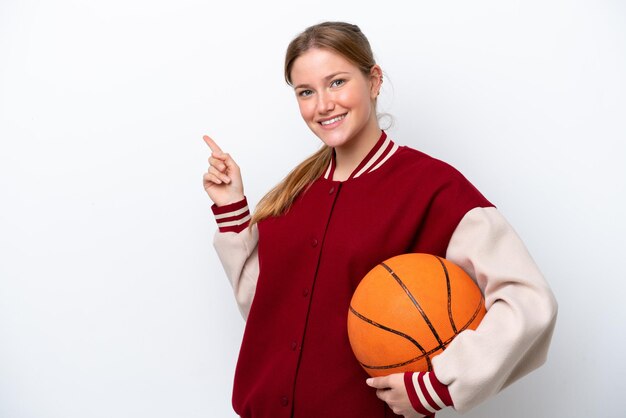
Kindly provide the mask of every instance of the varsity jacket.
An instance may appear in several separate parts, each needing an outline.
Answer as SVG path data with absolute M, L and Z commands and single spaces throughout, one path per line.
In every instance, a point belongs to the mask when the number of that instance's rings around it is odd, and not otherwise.
M 284 215 L 267 218 L 248 229 L 250 214 L 246 199 L 224 206 L 211 206 L 218 224 L 214 245 L 232 286 L 246 325 L 235 374 L 233 408 L 242 418 L 331 418 L 338 417 L 380 418 L 395 415 L 365 382 L 366 375 L 351 351 L 346 324 L 350 299 L 361 278 L 377 264 L 395 255 L 414 252 L 434 254 L 458 264 L 474 279 L 484 294 L 487 313 L 477 329 L 462 331 L 442 353 L 432 359 L 433 382 L 440 395 L 449 395 L 454 408 L 461 412 L 466 411 L 542 364 L 545 360 L 556 318 L 557 305 L 550 288 L 518 236 L 497 210 L 467 179 L 451 166 L 407 146 L 398 146 L 383 132 L 379 140 L 346 181 L 333 181 L 334 156 L 325 172 L 298 196 Z M 438 393 L 429 393 L 415 376 L 415 388 L 428 413 L 440 409 L 431 401 Z

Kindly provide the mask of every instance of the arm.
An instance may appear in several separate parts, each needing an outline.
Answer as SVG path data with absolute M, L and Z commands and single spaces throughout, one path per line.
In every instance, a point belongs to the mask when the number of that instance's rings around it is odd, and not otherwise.
M 215 234 L 213 244 L 227 276 L 232 286 L 239 309 L 244 319 L 247 318 L 255 292 L 259 271 L 258 253 L 257 249 L 258 239 L 258 229 L 256 223 L 252 228 L 248 228 L 250 216 L 246 197 L 237 202 L 223 206 L 212 205 L 212 210 L 218 224 L 218 229 Z
M 496 208 L 478 208 L 468 211 L 453 233 L 447 249 L 446 258 L 462 267 L 476 281 L 485 295 L 487 313 L 476 331 L 467 330 L 459 334 L 442 353 L 432 359 L 433 373 L 404 373 L 404 383 L 398 374 L 368 380 L 368 384 L 379 389 L 377 393 L 396 412 L 408 417 L 427 415 L 449 405 L 461 412 L 465 412 L 539 366 L 545 361 L 556 319 L 557 305 L 551 290 L 520 239 Z
M 233 288 L 242 317 L 247 318 L 256 288 L 259 269 L 257 246 L 258 238 L 258 230 L 255 226 L 249 229 L 250 214 L 244 193 L 241 173 L 239 167 L 230 155 L 223 152 L 213 139 L 206 135 L 202 137 L 212 151 L 211 156 L 208 160 L 210 165 L 208 170 L 203 177 L 203 183 L 205 190 L 213 202 L 212 209 L 219 228 L 214 237 L 214 246 Z
M 433 358 L 433 367 L 438 379 L 448 387 L 455 408 L 463 413 L 541 365 L 545 362 L 556 319 L 557 305 L 550 288 L 519 237 L 496 208 L 474 208 L 466 214 L 455 230 L 447 249 L 446 258 L 462 267 L 478 284 L 484 293 L 487 313 L 476 331 L 467 330 L 458 335 L 443 353 Z

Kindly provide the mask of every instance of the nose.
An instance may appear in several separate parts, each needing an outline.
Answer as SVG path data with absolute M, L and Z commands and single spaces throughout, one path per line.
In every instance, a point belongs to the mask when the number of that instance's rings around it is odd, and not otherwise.
M 318 94 L 317 111 L 321 114 L 326 114 L 334 110 L 334 101 L 331 95 L 327 93 L 323 92 Z

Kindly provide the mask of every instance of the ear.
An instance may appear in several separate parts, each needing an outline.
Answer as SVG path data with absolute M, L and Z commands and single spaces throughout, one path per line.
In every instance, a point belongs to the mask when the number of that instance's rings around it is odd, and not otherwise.
M 377 63 L 370 69 L 370 80 L 371 84 L 370 95 L 372 100 L 376 99 L 380 92 L 381 87 L 383 79 L 383 75 L 381 67 Z

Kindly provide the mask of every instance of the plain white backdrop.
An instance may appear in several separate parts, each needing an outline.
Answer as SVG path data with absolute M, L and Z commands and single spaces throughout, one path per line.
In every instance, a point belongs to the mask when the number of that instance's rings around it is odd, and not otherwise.
M 621 417 L 626 416 L 625 301 L 626 93 L 626 5 L 619 1 L 420 1 L 398 4 L 360 0 L 304 2 L 240 2 L 117 0 L 0 0 L 0 418 L 234 417 L 230 404 L 233 374 L 244 325 L 211 242 L 216 227 L 201 183 L 209 152 L 201 137 L 208 133 L 239 162 L 251 205 L 320 144 L 300 119 L 295 98 L 282 79 L 283 54 L 289 40 L 307 26 L 325 20 L 345 20 L 359 25 L 368 37 L 386 75 L 380 110 L 393 114 L 394 124 L 387 132 L 398 143 L 420 149 L 457 167 L 501 210 L 518 231 L 551 284 L 559 302 L 559 317 L 548 364 L 463 416 L 470 417 Z M 458 416 L 452 409 L 437 416 Z

